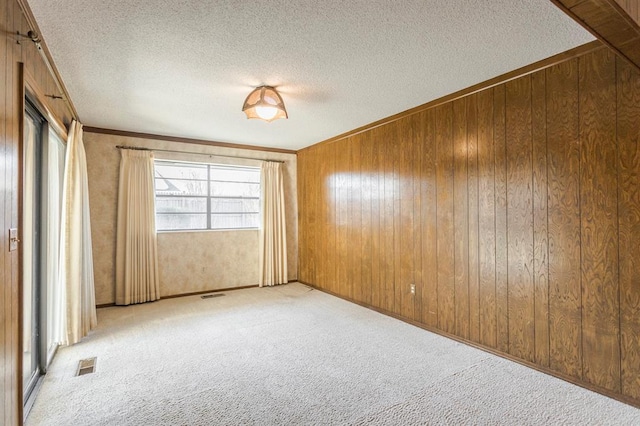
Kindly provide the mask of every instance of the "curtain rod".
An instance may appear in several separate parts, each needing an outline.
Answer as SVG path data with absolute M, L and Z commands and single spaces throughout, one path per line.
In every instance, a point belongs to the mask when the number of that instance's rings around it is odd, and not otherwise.
M 115 148 L 120 149 L 136 150 L 145 151 L 163 152 L 176 153 L 188 154 L 197 155 L 203 155 L 211 157 L 219 157 L 239 159 L 244 159 L 258 161 L 266 162 L 270 162 L 285 163 L 285 160 L 264 159 L 260 159 L 256 158 L 239 156 L 234 156 L 218 154 L 212 154 L 199 152 L 187 151 L 183 151 L 162 149 L 158 149 L 141 147 L 129 146 L 123 146 L 119 145 Z

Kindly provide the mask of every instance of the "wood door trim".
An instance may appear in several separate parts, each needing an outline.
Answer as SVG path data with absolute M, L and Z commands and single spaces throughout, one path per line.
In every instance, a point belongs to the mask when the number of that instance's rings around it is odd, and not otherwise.
M 50 107 L 48 106 L 45 93 L 41 89 L 32 75 L 28 72 L 24 66 L 22 66 L 21 71 L 23 75 L 23 88 L 24 96 L 31 95 L 36 104 L 36 106 L 40 111 L 48 122 L 62 138 L 65 143 L 68 135 L 66 127 L 63 123 Z
M 517 69 L 482 82 L 418 106 L 360 127 L 298 150 L 298 152 L 323 144 L 333 143 L 370 130 L 393 122 L 401 119 L 464 97 L 499 85 L 507 82 L 536 72 L 541 70 L 595 51 L 605 47 L 605 45 L 599 40 L 593 41 L 526 66 Z

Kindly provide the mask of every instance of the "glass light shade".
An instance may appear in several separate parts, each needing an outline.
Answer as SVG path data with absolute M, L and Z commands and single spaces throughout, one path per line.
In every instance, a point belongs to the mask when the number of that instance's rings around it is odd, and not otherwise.
M 274 87 L 268 86 L 261 86 L 252 91 L 247 97 L 244 103 L 242 110 L 246 114 L 248 119 L 255 118 L 261 119 L 265 121 L 270 122 L 280 118 L 289 118 L 282 99 Z

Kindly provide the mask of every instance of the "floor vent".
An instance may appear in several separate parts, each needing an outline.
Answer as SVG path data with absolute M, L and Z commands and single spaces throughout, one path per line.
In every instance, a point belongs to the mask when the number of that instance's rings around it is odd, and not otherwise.
M 85 359 L 79 361 L 76 376 L 80 376 L 93 373 L 95 372 L 96 362 L 96 357 Z
M 215 294 L 210 294 L 202 295 L 201 298 L 204 299 L 208 299 L 212 298 L 225 296 L 225 294 L 223 293 L 213 293 Z

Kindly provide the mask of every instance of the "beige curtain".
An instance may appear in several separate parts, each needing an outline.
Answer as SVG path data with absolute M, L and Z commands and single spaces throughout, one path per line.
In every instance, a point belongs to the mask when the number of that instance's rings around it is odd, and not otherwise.
M 152 151 L 132 150 L 121 149 L 121 155 L 118 208 L 117 229 L 116 277 L 116 304 L 123 305 L 152 301 L 160 298 L 157 256 L 157 241 L 155 221 L 154 160 Z
M 259 244 L 260 252 L 259 262 L 260 274 L 259 283 L 260 287 L 287 283 L 287 257 L 284 190 L 282 164 L 277 162 L 263 162 L 261 169 L 261 224 Z
M 73 120 L 68 135 L 63 181 L 60 238 L 60 265 L 59 270 L 62 308 L 60 314 L 59 343 L 70 345 L 76 343 L 97 325 L 95 299 L 91 234 L 86 157 L 83 142 L 82 125 Z

